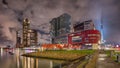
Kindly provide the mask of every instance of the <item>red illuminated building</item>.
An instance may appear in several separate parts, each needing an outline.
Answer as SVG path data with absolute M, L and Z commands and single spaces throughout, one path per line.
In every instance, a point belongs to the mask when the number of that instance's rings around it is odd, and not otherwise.
M 85 48 L 91 47 L 93 49 L 98 49 L 98 45 L 100 44 L 101 35 L 100 31 L 96 30 L 94 26 L 94 24 L 92 20 L 87 20 L 89 21 L 85 21 L 80 23 L 79 22 L 73 26 L 74 30 L 74 32 L 69 34 L 68 35 L 68 44 L 70 44 L 74 46 L 87 47 Z
M 87 30 L 80 32 L 76 32 L 69 34 L 68 35 L 68 44 L 77 45 L 89 45 L 98 44 L 100 40 L 100 32 L 97 30 Z

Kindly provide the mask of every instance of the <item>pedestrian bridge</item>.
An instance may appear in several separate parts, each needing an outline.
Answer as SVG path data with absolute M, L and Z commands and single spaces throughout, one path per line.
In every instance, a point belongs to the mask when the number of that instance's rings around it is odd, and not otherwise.
M 37 49 L 32 49 L 26 48 L 28 49 L 24 48 L 16 48 L 15 50 L 14 48 L 14 53 L 20 55 L 33 52 L 37 52 Z

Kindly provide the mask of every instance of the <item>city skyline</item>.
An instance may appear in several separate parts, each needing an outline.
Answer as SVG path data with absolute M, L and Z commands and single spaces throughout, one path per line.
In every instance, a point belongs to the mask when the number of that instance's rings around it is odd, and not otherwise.
M 77 21 L 82 21 L 80 22 L 91 19 L 93 20 L 96 27 L 96 28 L 100 30 L 100 25 L 101 21 L 103 23 L 104 31 L 104 39 L 108 41 L 112 41 L 119 42 L 120 44 L 120 38 L 119 33 L 120 35 L 119 28 L 120 30 L 119 24 L 120 18 L 119 20 L 120 15 L 119 11 L 120 5 L 120 1 L 118 0 L 91 0 L 93 1 L 87 0 L 58 0 L 60 1 L 52 0 L 35 0 L 34 2 L 31 0 L 10 0 L 12 1 L 6 0 L 0 0 L 0 6 L 1 4 L 0 11 L 0 32 L 0 44 L 5 44 L 2 42 L 10 41 L 14 43 L 15 45 L 15 38 L 17 37 L 14 37 L 15 33 L 16 30 L 22 28 L 22 20 L 25 18 L 29 18 L 29 19 L 31 22 L 31 28 L 37 29 L 39 31 L 39 35 L 41 35 L 41 37 L 40 38 L 44 40 L 42 41 L 45 41 L 49 39 L 49 29 L 50 23 L 49 25 L 50 20 L 63 14 L 63 13 L 67 13 L 71 15 L 71 23 L 73 24 Z

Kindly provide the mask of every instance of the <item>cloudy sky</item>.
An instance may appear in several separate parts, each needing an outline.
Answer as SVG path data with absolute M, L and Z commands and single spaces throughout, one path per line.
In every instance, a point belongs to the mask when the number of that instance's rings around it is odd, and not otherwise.
M 52 18 L 57 17 L 64 13 L 67 13 L 71 15 L 72 16 L 71 21 L 73 23 L 75 23 L 77 21 L 83 21 L 91 19 L 93 20 L 95 24 L 97 29 L 100 29 L 100 25 L 101 21 L 103 23 L 104 35 L 104 39 L 107 41 L 111 41 L 120 42 L 120 26 L 120 0 L 0 0 L 0 44 L 6 44 L 7 40 L 9 42 L 13 42 L 15 45 L 15 31 L 21 29 L 22 27 L 21 28 L 23 18 L 29 18 L 31 22 L 31 28 L 37 29 L 39 32 L 41 37 L 39 37 L 45 41 L 49 40 L 49 22 Z

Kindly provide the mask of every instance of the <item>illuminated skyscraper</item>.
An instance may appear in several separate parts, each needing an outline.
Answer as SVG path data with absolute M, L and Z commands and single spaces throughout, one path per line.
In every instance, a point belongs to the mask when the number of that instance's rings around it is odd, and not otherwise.
M 29 34 L 30 25 L 30 21 L 26 18 L 25 20 L 24 18 L 23 25 L 23 40 L 22 44 L 23 42 L 23 47 L 25 47 L 30 46 L 28 44 L 28 40 L 30 40 L 28 36 Z
M 37 31 L 34 29 L 30 29 L 30 21 L 28 19 L 24 19 L 23 24 L 23 41 L 22 39 L 23 47 L 25 47 L 37 45 L 37 40 L 38 42 L 37 37 Z
M 30 21 L 26 18 L 25 20 L 24 18 L 23 25 L 23 29 L 16 32 L 16 47 L 23 47 L 36 46 L 38 42 L 38 38 L 37 40 L 38 37 L 37 30 L 33 29 L 30 28 Z

